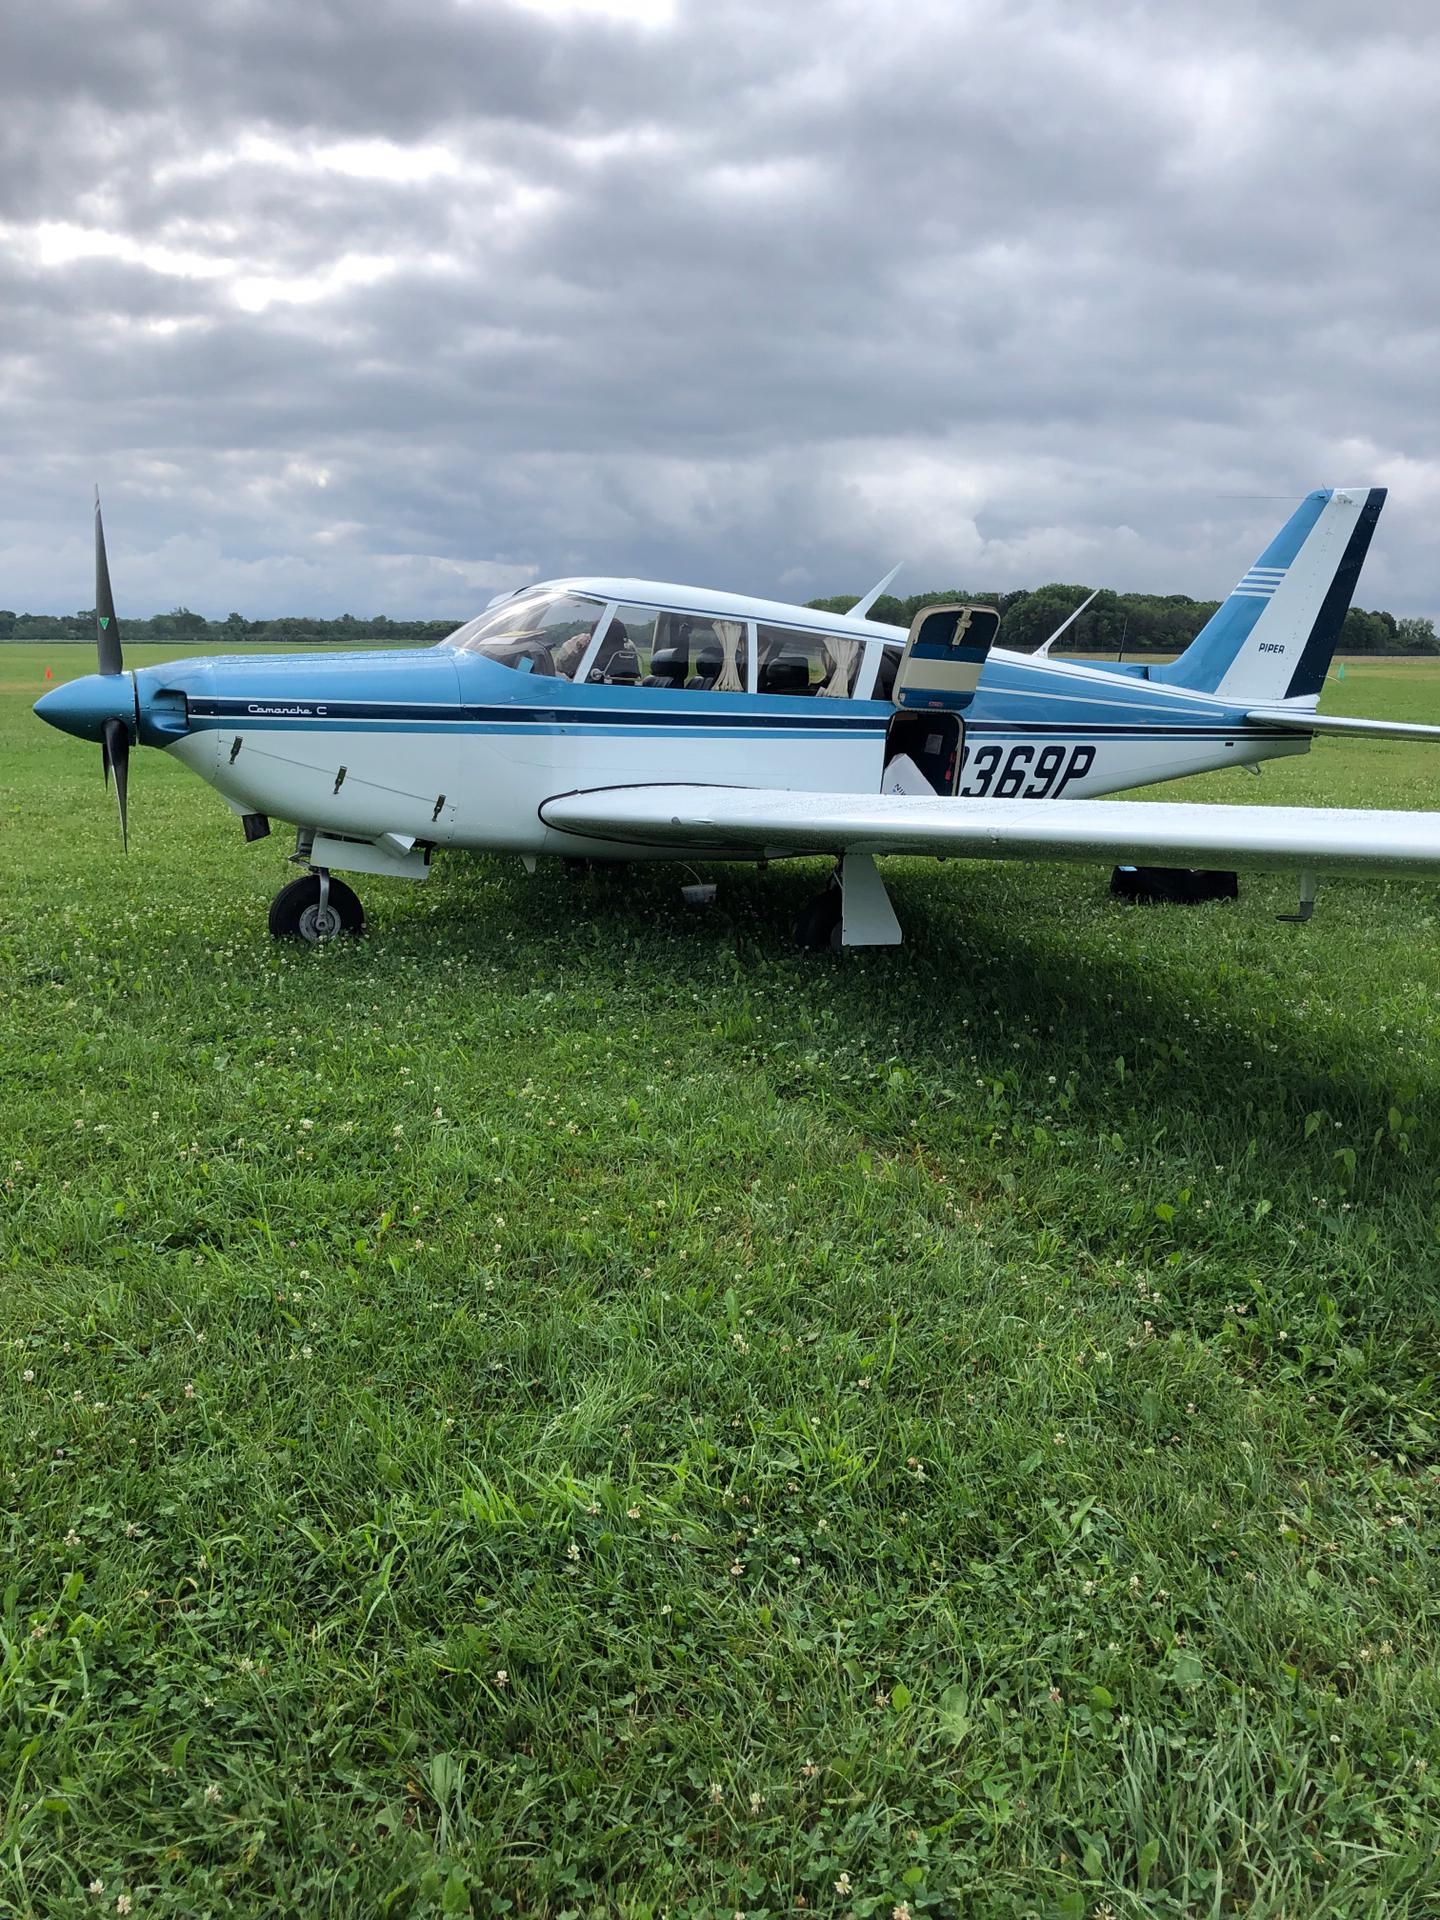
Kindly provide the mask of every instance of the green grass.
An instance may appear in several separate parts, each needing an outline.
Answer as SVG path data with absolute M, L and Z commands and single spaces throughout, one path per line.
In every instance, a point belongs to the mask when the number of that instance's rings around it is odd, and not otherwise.
M 1311 926 L 1277 925 L 1290 884 L 1244 880 L 1238 906 L 1167 912 L 1110 905 L 1103 871 L 893 863 L 906 947 L 834 958 L 790 951 L 783 929 L 820 869 L 728 870 L 715 911 L 687 914 L 665 869 L 608 880 L 449 857 L 423 888 L 364 881 L 373 937 L 356 947 L 279 951 L 264 936 L 265 903 L 286 875 L 279 838 L 248 847 L 216 797 L 156 753 L 132 761 L 132 855 L 123 859 L 95 753 L 33 721 L 41 651 L 0 652 L 0 1033 L 5 1069 L 0 1247 L 0 1466 L 5 1498 L 0 1654 L 0 1912 L 159 1914 L 779 1915 L 1424 1917 L 1440 1914 L 1436 1360 L 1440 1229 L 1440 922 L 1433 886 L 1326 884 Z M 1440 772 L 1427 748 L 1354 744 L 1168 794 L 1425 805 Z M 1440 718 L 1440 671 L 1395 661 L 1349 668 L 1334 709 Z

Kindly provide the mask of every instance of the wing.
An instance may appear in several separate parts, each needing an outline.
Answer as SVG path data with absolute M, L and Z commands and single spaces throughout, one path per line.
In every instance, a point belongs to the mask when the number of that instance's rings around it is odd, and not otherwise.
M 1245 717 L 1249 721 L 1305 733 L 1386 739 L 1419 739 L 1440 740 L 1440 726 L 1411 722 L 1391 722 L 1348 716 L 1331 716 L 1282 707 L 1249 710 Z
M 1090 800 L 990 800 L 885 794 L 868 795 L 672 784 L 598 789 L 556 796 L 540 806 L 545 825 L 579 839 L 726 857 L 811 853 L 918 854 L 952 858 L 1051 860 L 1226 868 L 1296 869 L 1419 876 L 1440 875 L 1440 813 Z

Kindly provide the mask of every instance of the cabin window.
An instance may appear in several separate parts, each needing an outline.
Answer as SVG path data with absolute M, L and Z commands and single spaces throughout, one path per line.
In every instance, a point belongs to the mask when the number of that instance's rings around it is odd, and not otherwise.
M 587 682 L 686 691 L 744 692 L 747 688 L 748 658 L 748 623 L 741 620 L 633 606 L 618 605 L 600 634 L 585 673 Z
M 877 667 L 875 681 L 870 697 L 877 700 L 893 700 L 895 681 L 903 647 L 887 645 L 882 646 Z
M 822 634 L 810 631 L 762 625 L 757 628 L 758 689 L 760 693 L 849 698 L 856 679 L 864 644 L 863 637 Z
M 604 603 L 578 595 L 531 593 L 518 595 L 476 618 L 451 636 L 448 644 L 460 650 L 477 653 L 514 669 L 573 679 L 590 645 Z

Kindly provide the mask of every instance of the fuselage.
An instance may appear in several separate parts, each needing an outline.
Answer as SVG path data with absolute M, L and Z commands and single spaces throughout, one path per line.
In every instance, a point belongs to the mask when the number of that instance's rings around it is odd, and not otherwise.
M 893 627 L 770 602 L 650 582 L 583 579 L 528 590 L 514 604 L 595 611 L 572 621 L 573 678 L 555 667 L 566 647 L 545 653 L 505 635 L 506 602 L 431 649 L 331 655 L 225 656 L 141 669 L 133 675 L 140 741 L 165 749 L 220 792 L 236 811 L 292 822 L 340 841 L 511 851 L 618 854 L 613 843 L 590 848 L 543 825 L 539 808 L 557 794 L 608 786 L 681 782 L 864 794 L 880 791 L 894 704 L 887 694 L 905 634 Z M 968 712 L 957 799 L 1089 797 L 1307 750 L 1309 737 L 1248 722 L 1242 710 L 1210 695 L 1153 683 L 1139 670 L 1045 659 L 993 649 Z M 634 846 L 626 857 L 674 857 L 672 850 Z M 623 673 L 615 677 L 617 634 L 624 636 Z

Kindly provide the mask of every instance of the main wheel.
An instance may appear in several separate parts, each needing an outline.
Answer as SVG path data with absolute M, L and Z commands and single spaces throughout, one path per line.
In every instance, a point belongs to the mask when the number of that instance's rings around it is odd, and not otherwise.
M 358 937 L 366 930 L 363 908 L 354 890 L 332 876 L 329 881 L 327 906 L 321 915 L 321 878 L 312 871 L 290 883 L 275 896 L 269 911 L 269 932 L 276 940 L 299 939 L 313 944 L 342 935 Z
M 801 911 L 794 924 L 792 934 L 795 944 L 806 950 L 839 950 L 843 899 L 840 884 L 833 882 L 811 899 Z

